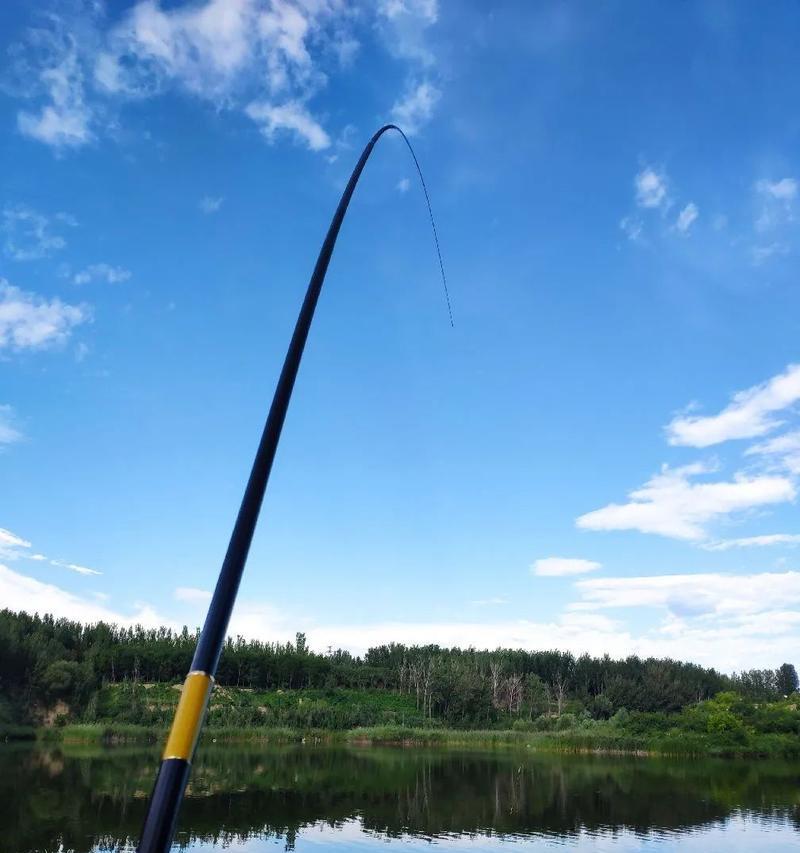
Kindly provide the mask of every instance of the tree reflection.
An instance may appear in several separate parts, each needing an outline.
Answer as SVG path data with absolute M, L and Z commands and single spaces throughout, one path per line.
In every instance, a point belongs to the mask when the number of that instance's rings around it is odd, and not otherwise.
M 748 810 L 769 819 L 798 819 L 800 771 L 789 763 L 699 760 L 681 761 L 500 752 L 468 753 L 419 749 L 252 747 L 205 747 L 199 757 L 176 838 L 182 849 L 198 841 L 224 844 L 255 837 L 283 839 L 288 850 L 304 829 L 324 822 L 333 827 L 358 817 L 364 829 L 382 837 L 462 835 L 528 836 L 535 833 L 571 837 L 582 831 L 681 832 L 726 820 L 734 810 Z M 116 850 L 135 845 L 158 756 L 153 750 L 86 748 L 36 749 L 9 746 L 0 749 L 0 824 L 3 828 L 3 850 L 9 853 L 87 853 L 93 849 Z

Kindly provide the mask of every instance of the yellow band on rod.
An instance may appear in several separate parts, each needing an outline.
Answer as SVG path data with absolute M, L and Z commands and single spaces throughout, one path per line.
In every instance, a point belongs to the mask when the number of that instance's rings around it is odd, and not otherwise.
M 213 679 L 210 675 L 200 672 L 190 672 L 185 680 L 168 739 L 161 759 L 181 759 L 191 761 L 213 684 Z

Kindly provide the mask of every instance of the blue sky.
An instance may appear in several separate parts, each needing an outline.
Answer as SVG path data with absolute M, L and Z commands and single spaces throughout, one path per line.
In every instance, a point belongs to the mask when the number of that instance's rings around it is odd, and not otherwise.
M 792 3 L 512 3 L 304 0 L 34 4 L 15 0 L 0 7 L 0 229 L 0 604 L 85 619 L 179 625 L 201 623 L 300 301 L 330 216 L 362 145 L 382 122 L 394 119 L 410 133 L 430 186 L 456 318 L 450 329 L 425 204 L 407 152 L 396 138 L 382 140 L 362 179 L 336 250 L 303 363 L 231 630 L 273 640 L 306 630 L 312 646 L 362 648 L 384 641 L 569 648 L 577 652 L 667 654 L 733 670 L 790 661 L 800 639 L 800 529 L 796 518 L 800 457 L 797 254 L 800 243 L 798 8 Z

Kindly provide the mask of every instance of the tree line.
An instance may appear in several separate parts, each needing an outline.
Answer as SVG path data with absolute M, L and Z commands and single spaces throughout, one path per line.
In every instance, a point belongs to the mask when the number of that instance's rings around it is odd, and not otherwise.
M 753 670 L 729 675 L 688 662 L 632 656 L 621 660 L 552 650 L 534 651 L 506 649 L 484 650 L 389 644 L 370 648 L 363 657 L 336 648 L 321 654 L 310 650 L 305 634 L 298 634 L 294 643 L 274 643 L 230 637 L 223 650 L 217 675 L 219 685 L 265 690 L 336 689 L 391 691 L 412 696 L 421 717 L 461 727 L 490 727 L 511 721 L 583 710 L 596 719 L 607 719 L 620 710 L 672 712 L 730 690 L 756 701 L 768 701 L 791 693 L 798 688 L 795 666 L 787 663 L 774 670 Z M 77 717 L 105 683 L 180 682 L 187 673 L 197 640 L 197 632 L 123 627 L 102 623 L 86 625 L 68 620 L 2 610 L 0 614 L 0 723 L 28 721 L 58 701 L 65 702 Z

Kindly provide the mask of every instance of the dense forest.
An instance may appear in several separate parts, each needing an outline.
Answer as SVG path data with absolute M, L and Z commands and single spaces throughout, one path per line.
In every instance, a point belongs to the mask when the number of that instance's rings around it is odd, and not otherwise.
M 333 648 L 323 655 L 310 650 L 304 634 L 298 634 L 295 643 L 280 644 L 230 639 L 224 648 L 217 676 L 219 686 L 263 691 L 318 691 L 353 695 L 394 697 L 413 722 L 461 728 L 492 728 L 547 716 L 581 713 L 597 720 L 607 719 L 621 711 L 669 713 L 729 691 L 755 702 L 776 700 L 798 689 L 797 673 L 790 663 L 773 670 L 754 670 L 728 675 L 690 663 L 632 656 L 622 660 L 556 651 L 449 649 L 436 646 L 382 645 L 371 649 L 361 658 Z M 185 628 L 179 634 L 166 629 L 123 628 L 101 623 L 92 625 L 4 610 L 0 612 L 0 724 L 40 722 L 51 707 L 60 705 L 71 720 L 97 719 L 99 699 L 117 684 L 116 696 L 136 697 L 136 685 L 171 684 L 184 680 L 198 636 Z M 306 710 L 306 720 L 320 726 L 348 727 L 348 717 L 310 719 Z M 381 722 L 370 717 L 366 697 L 354 725 Z

